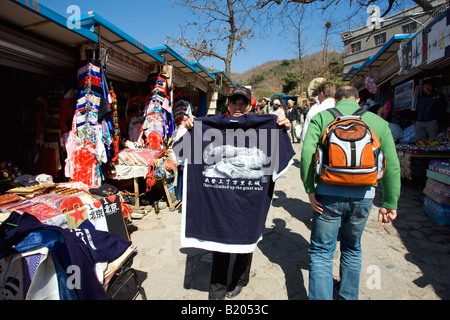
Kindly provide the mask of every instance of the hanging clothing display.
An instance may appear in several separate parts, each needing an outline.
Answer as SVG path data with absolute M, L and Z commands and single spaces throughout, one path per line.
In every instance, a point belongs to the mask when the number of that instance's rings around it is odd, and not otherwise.
M 159 74 L 157 75 L 151 75 L 149 78 L 151 95 L 147 99 L 147 103 L 144 112 L 144 120 L 141 129 L 146 146 L 153 149 L 162 149 L 166 147 L 167 141 L 173 134 L 175 127 L 172 115 L 172 110 L 170 98 L 168 94 L 170 90 L 168 87 L 166 77 Z
M 189 98 L 186 94 L 182 93 L 177 93 L 174 97 L 174 105 L 173 110 L 175 127 L 177 128 L 185 123 L 187 119 L 189 119 L 192 115 L 192 109 L 190 103 Z
M 110 147 L 113 146 L 113 155 L 117 155 L 118 151 L 118 121 L 112 122 L 110 115 L 111 109 L 108 101 L 112 101 L 112 97 L 114 97 L 114 107 L 116 103 L 114 91 L 109 91 L 108 88 L 101 63 L 97 61 L 93 61 L 88 63 L 83 67 L 78 70 L 78 81 L 80 89 L 77 99 L 75 111 L 72 123 L 72 128 L 65 140 L 65 145 L 67 153 L 65 172 L 66 176 L 72 178 L 73 181 L 82 182 L 89 186 L 100 186 L 102 183 L 102 164 L 105 164 L 111 156 Z M 117 120 L 117 108 L 115 106 L 115 119 Z
M 182 93 L 177 93 L 174 97 L 174 104 L 173 111 L 175 128 L 175 132 L 172 138 L 174 142 L 180 139 L 181 137 L 188 130 L 184 126 L 185 122 L 192 116 L 192 108 L 190 103 L 189 98 L 186 94 Z
M 111 87 L 110 94 L 112 100 L 111 104 L 113 121 L 114 130 L 112 135 L 113 155 L 111 161 L 116 161 L 118 157 L 119 151 L 120 132 L 119 123 L 119 119 L 117 105 L 117 99 L 116 95 L 113 90 Z

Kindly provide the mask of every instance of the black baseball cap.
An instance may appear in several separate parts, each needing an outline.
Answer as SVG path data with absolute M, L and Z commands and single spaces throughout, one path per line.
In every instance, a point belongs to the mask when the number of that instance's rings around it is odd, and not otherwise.
M 239 86 L 239 85 L 235 87 L 234 87 L 230 95 L 230 98 L 234 96 L 240 95 L 243 96 L 250 101 L 251 101 L 252 95 L 251 90 L 243 86 Z

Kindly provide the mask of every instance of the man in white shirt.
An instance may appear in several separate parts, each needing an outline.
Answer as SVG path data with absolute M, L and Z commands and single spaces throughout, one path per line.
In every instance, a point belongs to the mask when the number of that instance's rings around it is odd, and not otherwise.
M 304 140 L 309 123 L 313 116 L 322 111 L 335 106 L 335 102 L 334 95 L 336 91 L 336 88 L 334 84 L 330 82 L 324 82 L 319 85 L 318 90 L 318 103 L 314 104 L 309 111 L 305 119 L 301 136 L 301 140 L 304 141 Z

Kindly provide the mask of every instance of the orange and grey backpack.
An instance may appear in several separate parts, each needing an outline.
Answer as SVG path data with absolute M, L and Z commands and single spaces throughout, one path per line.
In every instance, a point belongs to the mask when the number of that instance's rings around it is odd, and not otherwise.
M 315 156 L 316 173 L 324 183 L 349 186 L 374 185 L 384 175 L 385 167 L 385 160 L 379 139 L 373 131 L 360 117 L 367 111 L 363 109 L 359 109 L 351 115 L 344 116 L 335 108 L 326 109 L 336 118 L 324 129 L 321 147 L 317 148 Z

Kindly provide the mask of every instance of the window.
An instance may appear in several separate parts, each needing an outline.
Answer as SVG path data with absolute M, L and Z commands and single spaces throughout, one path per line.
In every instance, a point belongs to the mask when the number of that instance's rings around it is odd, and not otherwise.
M 358 42 L 351 44 L 350 45 L 350 53 L 355 53 L 361 51 L 361 43 L 359 40 Z
M 386 33 L 382 33 L 382 34 L 375 35 L 374 38 L 374 45 L 376 46 L 381 45 L 386 43 Z
M 412 22 L 410 23 L 402 26 L 402 33 L 404 34 L 408 34 L 414 32 L 417 28 L 417 24 L 416 22 Z

